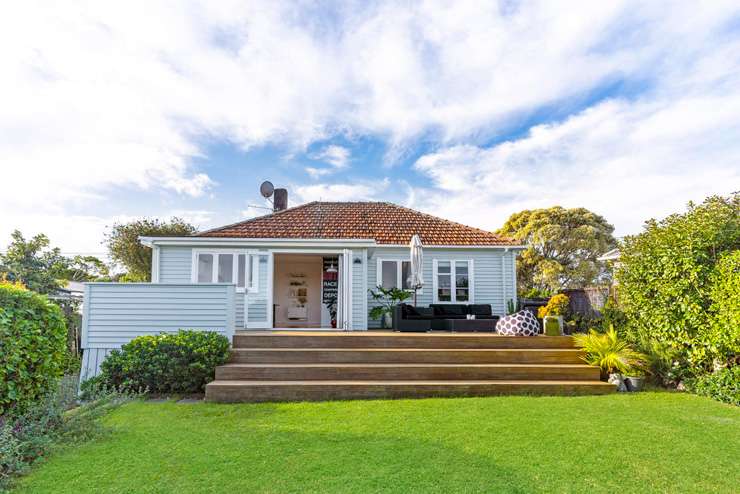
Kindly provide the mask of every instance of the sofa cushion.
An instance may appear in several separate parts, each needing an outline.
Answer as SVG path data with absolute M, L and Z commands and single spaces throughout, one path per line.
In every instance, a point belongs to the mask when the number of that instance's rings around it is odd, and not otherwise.
M 498 320 L 495 331 L 499 334 L 511 336 L 536 336 L 539 332 L 539 325 L 538 321 L 532 313 L 526 310 L 523 310 L 516 313 L 502 317 Z
M 481 316 L 492 316 L 492 310 L 491 305 L 487 304 L 472 304 L 468 306 L 469 314 L 476 315 L 477 318 L 481 318 Z
M 418 316 L 420 315 L 415 307 L 411 305 L 407 304 L 400 304 L 401 308 L 402 317 L 407 318 L 411 316 Z
M 424 307 L 416 307 L 411 305 L 405 304 L 400 304 L 401 308 L 401 314 L 403 319 L 414 320 L 424 320 L 433 319 L 433 313 L 432 309 Z
M 467 313 L 467 306 L 459 304 L 433 304 L 429 306 L 433 308 L 435 317 L 443 316 L 449 318 L 466 318 Z

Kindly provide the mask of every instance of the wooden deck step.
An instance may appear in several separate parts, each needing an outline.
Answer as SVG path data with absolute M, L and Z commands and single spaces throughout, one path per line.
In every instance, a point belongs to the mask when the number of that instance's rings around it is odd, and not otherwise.
M 410 348 L 241 348 L 232 349 L 231 363 L 364 363 L 447 363 L 451 364 L 518 363 L 582 364 L 582 351 L 570 348 L 537 349 L 448 349 L 432 348 L 426 349 Z
M 469 333 L 405 333 L 374 331 L 352 332 L 312 332 L 304 331 L 244 332 L 240 331 L 234 336 L 233 343 L 234 348 L 417 348 L 421 349 L 432 348 L 455 349 L 536 348 L 573 348 L 573 339 L 569 336 L 552 336 L 520 337 L 504 336 L 493 334 Z
M 529 380 L 599 381 L 599 368 L 583 364 L 438 364 L 411 363 L 403 364 L 339 363 L 310 364 L 229 364 L 216 368 L 216 380 L 288 381 L 293 380 L 320 381 L 345 380 L 402 380 L 406 381 L 425 380 Z
M 467 396 L 481 396 L 515 394 L 561 395 L 592 394 L 603 394 L 615 392 L 614 385 L 597 381 L 518 380 L 390 381 L 374 380 L 368 381 L 262 381 L 217 380 L 206 385 L 206 400 L 222 402 L 304 401 L 340 400 L 345 399 L 409 398 Z

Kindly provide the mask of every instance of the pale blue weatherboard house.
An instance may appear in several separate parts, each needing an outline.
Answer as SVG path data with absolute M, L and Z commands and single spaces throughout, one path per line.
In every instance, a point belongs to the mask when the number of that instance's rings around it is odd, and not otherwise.
M 152 283 L 87 283 L 85 288 L 82 337 L 83 357 L 82 380 L 97 374 L 106 355 L 138 335 L 175 331 L 185 328 L 217 331 L 231 338 L 236 330 L 311 329 L 337 329 L 360 331 L 379 327 L 379 322 L 367 318 L 372 302 L 368 291 L 377 286 L 407 288 L 410 237 L 418 233 L 424 246 L 423 278 L 425 285 L 417 294 L 417 304 L 444 303 L 490 304 L 494 314 L 504 315 L 508 301 L 516 301 L 515 257 L 522 247 L 491 232 L 462 225 L 390 203 L 378 202 L 314 202 L 186 237 L 141 237 L 141 243 L 152 248 Z

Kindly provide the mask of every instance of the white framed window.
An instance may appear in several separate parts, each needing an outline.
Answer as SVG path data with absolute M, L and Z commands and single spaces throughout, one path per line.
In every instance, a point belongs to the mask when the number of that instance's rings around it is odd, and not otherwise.
M 410 261 L 403 259 L 389 259 L 379 258 L 377 261 L 377 274 L 376 285 L 386 289 L 399 288 L 406 290 L 414 290 L 410 283 L 411 269 Z M 420 289 L 417 293 L 422 293 Z
M 435 303 L 464 303 L 466 304 L 474 302 L 473 282 L 473 261 L 468 259 L 464 260 L 443 260 L 433 259 L 433 286 L 434 294 L 433 298 Z
M 258 260 L 255 255 L 247 251 L 231 251 L 215 250 L 211 251 L 197 249 L 193 251 L 192 274 L 192 282 L 197 283 L 232 283 L 236 285 L 238 292 L 246 291 L 253 292 L 258 290 L 257 281 Z

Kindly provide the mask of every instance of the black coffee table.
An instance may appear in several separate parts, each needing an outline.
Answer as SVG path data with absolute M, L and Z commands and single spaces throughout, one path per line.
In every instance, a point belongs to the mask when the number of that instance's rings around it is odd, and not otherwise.
M 438 330 L 462 332 L 491 332 L 495 331 L 496 324 L 498 319 L 446 319 L 442 320 L 437 320 L 433 321 L 433 329 Z

